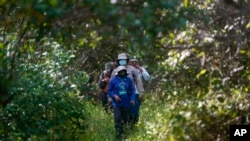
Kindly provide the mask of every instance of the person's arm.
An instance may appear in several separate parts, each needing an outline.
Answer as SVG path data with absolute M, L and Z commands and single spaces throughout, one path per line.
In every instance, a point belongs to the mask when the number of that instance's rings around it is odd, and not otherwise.
M 143 67 L 141 67 L 142 71 L 142 76 L 144 80 L 149 81 L 150 80 L 150 76 L 146 69 Z
M 107 92 L 109 97 L 113 98 L 114 96 L 114 92 L 113 94 L 114 88 L 114 81 L 115 80 L 111 79 L 108 86 L 108 91 Z
M 102 72 L 99 77 L 99 79 L 98 83 L 99 87 L 101 87 L 102 79 L 103 81 L 104 76 L 103 72 Z
M 108 91 L 106 92 L 108 92 L 108 96 L 111 97 L 111 98 L 116 100 L 117 101 L 121 101 L 120 97 L 114 93 L 115 83 L 115 78 L 112 78 L 109 83 L 108 87 Z
M 133 106 L 135 103 L 136 97 L 135 90 L 135 86 L 133 84 L 131 79 L 129 79 L 128 83 L 129 81 L 129 90 L 128 88 L 129 92 L 130 94 L 131 92 L 131 101 L 130 101 Z
M 142 79 L 140 76 L 138 71 L 134 71 L 135 83 L 136 86 L 135 86 L 139 94 L 141 94 L 145 91 L 144 90 Z
M 109 77 L 108 76 L 104 76 L 104 77 L 100 83 L 99 86 L 101 89 L 104 89 L 108 83 L 109 81 Z

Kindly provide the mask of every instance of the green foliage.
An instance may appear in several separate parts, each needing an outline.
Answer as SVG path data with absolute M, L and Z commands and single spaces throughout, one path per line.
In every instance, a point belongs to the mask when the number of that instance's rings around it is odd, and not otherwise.
M 23 1 L 1 0 L 0 43 L 0 92 L 1 104 L 7 101 L 7 107 L 1 107 L 1 120 L 6 122 L 1 124 L 1 135 L 12 140 L 43 140 L 61 140 L 60 136 L 70 140 L 76 139 L 80 133 L 72 133 L 74 128 L 76 132 L 83 131 L 83 137 L 89 140 L 110 140 L 111 136 L 107 131 L 113 132 L 109 116 L 103 115 L 100 110 L 88 103 L 78 101 L 79 94 L 83 97 L 90 93 L 96 94 L 96 89 L 93 83 L 99 75 L 100 69 L 106 61 L 114 61 L 118 53 L 125 51 L 140 58 L 152 76 L 152 80 L 147 87 L 154 96 L 148 98 L 141 112 L 144 118 L 138 126 L 138 132 L 129 134 L 134 140 L 216 140 L 220 137 L 223 140 L 228 138 L 225 132 L 229 124 L 241 122 L 236 120 L 247 115 L 247 105 L 249 98 L 250 62 L 249 41 L 249 4 L 248 0 L 240 1 L 213 1 L 209 0 L 203 1 L 197 0 L 121 1 L 99 0 L 57 0 L 45 1 L 27 0 Z M 105 131 L 95 132 L 101 120 L 105 120 L 103 127 Z M 85 131 L 80 127 L 85 127 L 87 121 L 89 126 Z M 89 109 L 97 113 L 80 111 Z
M 88 117 L 86 118 L 87 128 L 83 133 L 79 135 L 79 141 L 98 141 L 96 140 L 110 141 L 114 140 L 115 135 L 114 128 L 113 114 L 112 112 L 106 113 L 101 105 L 101 101 L 100 103 L 93 105 L 93 103 L 87 103 L 86 106 L 86 112 L 88 113 Z
M 10 105 L 7 106 L 1 114 L 2 129 L 1 130 L 1 138 L 5 140 L 11 140 L 44 139 L 48 139 L 53 140 L 57 139 L 62 140 L 68 140 L 77 139 L 76 133 L 78 133 L 86 128 L 85 117 L 86 116 L 84 104 L 79 102 L 78 99 L 73 97 L 68 94 L 56 93 L 49 93 L 44 90 L 40 89 L 40 93 L 38 92 L 30 93 L 25 96 L 17 96 Z
M 162 93 L 149 93 L 145 94 L 144 100 L 141 106 L 140 117 L 139 123 L 133 130 L 125 128 L 127 132 L 127 140 L 139 141 L 142 140 L 148 141 L 152 140 L 159 141 L 166 140 L 173 141 L 177 140 L 184 141 L 214 140 L 218 138 L 225 140 L 229 139 L 228 129 L 230 124 L 236 124 L 240 113 L 244 113 L 244 111 L 247 107 L 247 101 L 244 93 L 242 93 L 235 91 L 231 91 L 233 95 L 227 96 L 219 93 L 213 94 L 215 92 L 206 93 L 202 93 L 203 97 L 197 97 L 197 93 L 176 92 Z M 81 140 L 95 141 L 96 140 L 113 140 L 114 134 L 113 114 L 111 113 L 106 114 L 100 104 L 96 105 L 89 103 L 87 104 L 89 115 L 87 119 L 88 127 L 83 134 L 80 135 Z M 188 95 L 188 98 L 183 96 Z
M 82 93 L 88 90 L 87 86 L 88 76 L 84 71 L 78 71 L 72 74 L 65 68 L 70 65 L 71 61 L 74 56 L 69 52 L 65 52 L 55 43 L 47 44 L 52 48 L 46 52 L 37 52 L 36 55 L 29 54 L 28 63 L 21 63 L 15 70 L 16 77 L 19 77 L 18 81 L 12 84 L 8 92 L 14 96 L 14 99 L 2 111 L 0 116 L 1 120 L 1 137 L 5 140 L 39 140 L 43 139 L 50 140 L 73 140 L 78 138 L 77 135 L 79 132 L 83 132 L 86 127 L 86 122 L 85 122 L 87 114 L 85 111 L 86 109 L 84 101 L 80 101 L 78 96 Z

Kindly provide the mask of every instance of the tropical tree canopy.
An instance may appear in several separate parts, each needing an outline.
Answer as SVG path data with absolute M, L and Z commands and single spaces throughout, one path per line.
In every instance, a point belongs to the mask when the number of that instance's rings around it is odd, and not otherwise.
M 153 122 L 148 131 L 153 127 L 157 127 L 162 124 L 167 126 L 157 129 L 156 133 L 148 134 L 147 138 L 143 135 L 137 137 L 150 140 L 214 140 L 220 137 L 223 140 L 228 138 L 227 130 L 229 125 L 240 123 L 249 123 L 248 116 L 249 111 L 250 55 L 249 45 L 250 31 L 250 0 L 244 0 L 154 0 L 27 0 L 19 1 L 11 0 L 0 0 L 0 95 L 1 112 L 0 137 L 6 140 L 24 140 L 40 138 L 51 140 L 61 139 L 60 136 L 69 140 L 79 138 L 78 134 L 89 130 L 88 121 L 91 114 L 87 110 L 98 95 L 99 90 L 96 84 L 100 74 L 104 67 L 105 62 L 116 61 L 117 55 L 122 52 L 127 52 L 130 57 L 135 56 L 139 58 L 140 64 L 145 66 L 151 75 L 151 80 L 145 84 L 146 94 L 148 99 L 147 104 L 153 107 L 153 103 L 159 102 L 159 109 L 154 111 L 161 115 L 158 119 L 161 123 Z M 164 109 L 169 110 L 166 114 Z

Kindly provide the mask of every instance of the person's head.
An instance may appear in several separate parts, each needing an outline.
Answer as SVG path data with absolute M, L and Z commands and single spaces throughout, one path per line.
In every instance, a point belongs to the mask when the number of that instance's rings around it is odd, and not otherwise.
M 138 66 L 138 59 L 136 57 L 132 57 L 134 58 L 130 59 L 130 65 L 136 66 L 137 64 Z
M 121 53 L 119 54 L 118 55 L 117 62 L 119 66 L 126 66 L 128 64 L 129 58 L 127 54 L 128 53 Z
M 103 70 L 104 76 L 105 77 L 110 77 L 111 76 L 112 68 L 112 63 L 111 62 L 107 62 L 106 64 L 105 62 L 104 68 L 104 72 Z
M 112 69 L 112 65 L 111 62 L 107 62 L 106 64 L 105 62 L 105 69 L 106 71 L 110 71 Z
M 125 66 L 119 66 L 117 69 L 116 75 L 122 78 L 126 77 L 128 74 L 127 70 Z

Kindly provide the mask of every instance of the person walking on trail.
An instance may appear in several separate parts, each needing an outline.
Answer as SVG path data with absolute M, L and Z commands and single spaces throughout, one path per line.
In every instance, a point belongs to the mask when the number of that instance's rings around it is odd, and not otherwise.
M 108 97 L 107 92 L 108 86 L 110 79 L 112 71 L 112 64 L 110 62 L 106 62 L 108 63 L 105 63 L 105 69 L 100 75 L 98 83 L 99 86 L 102 90 L 101 96 L 102 106 L 103 106 L 105 111 L 108 112 L 108 109 L 111 105 L 111 101 L 108 100 Z
M 146 69 L 142 66 L 139 65 L 139 62 L 137 58 L 135 57 L 134 57 L 130 60 L 130 64 L 136 68 L 139 72 L 140 77 L 144 79 L 145 81 L 149 81 L 150 79 L 150 75 Z
M 117 62 L 118 66 L 125 66 L 129 74 L 128 75 L 128 76 L 132 81 L 135 87 L 136 91 L 136 97 L 135 106 L 130 108 L 132 109 L 130 110 L 134 109 L 139 109 L 139 94 L 142 95 L 144 91 L 144 86 L 143 88 L 142 80 L 137 69 L 131 65 L 129 65 L 129 58 L 127 54 L 128 53 L 122 53 L 118 54 Z M 132 112 L 134 113 L 130 114 L 130 121 L 132 124 L 133 125 L 137 123 L 138 121 L 139 116 L 139 112 Z M 117 70 L 115 69 L 112 73 L 111 77 L 113 77 Z
M 136 94 L 136 101 L 135 106 L 131 107 L 130 114 L 130 119 L 134 124 L 138 123 L 139 119 L 139 113 L 141 102 L 143 98 L 141 94 L 137 91 L 135 92 Z M 143 80 L 148 81 L 150 80 L 150 76 L 146 69 L 144 67 L 140 66 L 139 67 L 138 59 L 135 57 L 134 57 L 130 60 L 129 64 L 130 64 L 136 68 L 138 72 L 138 74 L 140 79 L 145 79 Z
M 112 105 L 114 113 L 115 133 L 117 141 L 118 140 L 122 140 L 122 135 L 124 132 L 124 128 L 123 130 L 124 125 L 129 123 L 129 119 L 130 107 L 135 105 L 135 89 L 134 85 L 132 81 L 128 76 L 128 73 L 125 66 L 119 66 L 116 70 L 115 76 L 112 78 L 111 79 L 108 88 L 108 94 L 111 99 L 112 97 Z
M 122 53 L 118 54 L 117 60 L 115 61 L 117 61 L 117 65 L 120 66 L 125 66 L 127 70 L 128 74 L 128 76 L 132 81 L 135 86 L 136 91 L 137 91 L 142 94 L 143 94 L 144 90 L 143 84 L 138 71 L 136 68 L 129 64 L 129 57 L 127 53 Z M 112 71 L 111 78 L 114 77 L 117 70 L 118 69 L 115 69 Z

